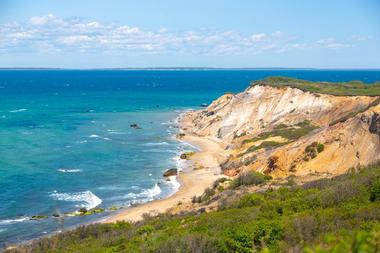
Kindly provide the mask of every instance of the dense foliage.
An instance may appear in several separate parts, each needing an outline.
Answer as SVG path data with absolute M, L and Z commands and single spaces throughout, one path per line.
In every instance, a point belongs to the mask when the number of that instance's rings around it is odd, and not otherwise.
M 290 184 L 279 186 L 272 185 L 267 192 L 245 194 L 241 196 L 233 195 L 219 200 L 218 212 L 195 212 L 172 216 L 164 213 L 158 217 L 146 217 L 144 221 L 134 224 L 124 222 L 113 224 L 97 224 L 85 226 L 47 238 L 42 239 L 13 252 L 169 252 L 306 252 L 379 252 L 380 248 L 380 166 L 376 165 L 330 179 L 324 179 L 297 186 Z M 257 175 L 249 175 L 250 179 L 254 178 L 256 183 Z M 264 183 L 266 179 L 262 178 L 259 183 Z M 246 178 L 241 185 L 239 189 L 244 186 Z
M 314 82 L 292 78 L 284 77 L 270 77 L 263 80 L 253 82 L 252 85 L 267 85 L 277 87 L 292 87 L 297 88 L 301 90 L 316 93 L 327 94 L 341 96 L 357 96 L 361 95 L 370 96 L 380 96 L 380 82 L 376 82 L 372 84 L 366 84 L 360 81 L 342 82 L 338 83 L 324 82 Z

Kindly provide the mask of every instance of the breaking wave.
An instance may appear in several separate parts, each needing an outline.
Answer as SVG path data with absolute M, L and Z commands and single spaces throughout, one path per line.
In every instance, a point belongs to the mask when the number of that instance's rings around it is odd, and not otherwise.
M 79 169 L 67 169 L 61 168 L 56 170 L 59 172 L 66 173 L 78 173 L 83 171 Z
M 22 222 L 27 221 L 31 218 L 28 217 L 23 217 L 15 219 L 10 219 L 0 220 L 0 225 L 8 225 Z
M 61 201 L 76 202 L 82 202 L 80 203 L 75 206 L 80 208 L 85 207 L 86 209 L 90 209 L 94 208 L 102 203 L 102 200 L 97 196 L 90 191 L 88 189 L 87 191 L 74 193 L 59 193 L 55 191 L 49 195 L 53 198 L 53 199 Z
M 17 109 L 9 111 L 11 113 L 15 113 L 20 112 L 27 111 L 27 109 L 23 108 L 21 109 Z

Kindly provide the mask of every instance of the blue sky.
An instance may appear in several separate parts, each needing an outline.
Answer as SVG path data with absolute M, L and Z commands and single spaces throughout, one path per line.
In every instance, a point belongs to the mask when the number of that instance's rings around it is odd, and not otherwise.
M 0 67 L 54 67 L 77 68 L 142 67 L 288 67 L 343 68 L 380 68 L 380 0 L 321 0 L 317 1 L 293 0 L 286 1 L 274 0 L 263 1 L 255 0 L 202 0 L 183 1 L 179 0 L 142 0 L 136 1 L 118 0 L 0 0 Z

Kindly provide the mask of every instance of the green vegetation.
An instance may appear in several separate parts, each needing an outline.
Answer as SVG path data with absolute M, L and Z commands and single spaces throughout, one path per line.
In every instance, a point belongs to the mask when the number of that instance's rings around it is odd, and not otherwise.
M 251 193 L 240 196 L 230 194 L 226 197 L 218 200 L 219 206 L 218 211 L 208 212 L 201 211 L 176 215 L 163 214 L 157 217 L 146 216 L 144 221 L 133 224 L 122 222 L 114 224 L 93 224 L 36 241 L 17 250 L 11 250 L 7 252 L 126 252 L 203 252 L 207 253 L 240 252 L 343 252 L 359 252 L 374 253 L 380 250 L 380 164 L 330 179 L 323 179 L 298 186 L 289 183 L 276 190 L 269 190 L 263 193 Z
M 291 126 L 285 125 L 286 124 L 281 124 L 277 126 L 271 131 L 262 133 L 255 137 L 251 139 L 247 139 L 243 141 L 243 144 L 264 140 L 269 139 L 267 138 L 278 136 L 287 139 L 287 142 L 267 141 L 263 141 L 260 145 L 256 146 L 252 146 L 248 148 L 245 152 L 241 154 L 241 156 L 251 152 L 253 152 L 263 148 L 266 149 L 277 147 L 287 144 L 296 140 L 309 133 L 314 130 L 318 128 L 312 124 L 309 120 L 304 120 L 304 121 Z
M 267 149 L 276 147 L 284 145 L 290 142 L 283 142 L 267 141 L 263 141 L 260 145 L 256 146 L 252 146 L 247 149 L 244 153 L 240 154 L 240 156 L 242 156 L 248 153 L 256 151 L 260 149 Z
M 286 124 L 281 124 L 275 127 L 272 131 L 266 132 L 260 134 L 256 137 L 251 139 L 243 140 L 243 144 L 247 143 L 254 142 L 261 140 L 264 140 L 271 137 L 279 136 L 284 138 L 290 141 L 294 141 L 300 138 L 301 137 L 306 135 L 313 130 L 317 129 L 319 127 L 314 126 L 309 120 L 304 120 L 304 121 L 291 126 L 285 125 Z
M 44 215 L 33 215 L 31 218 L 31 220 L 37 220 L 50 218 L 48 216 Z
M 192 203 L 200 203 L 208 201 L 210 201 L 214 195 L 218 192 L 222 192 L 224 189 L 224 188 L 221 184 L 226 183 L 224 182 L 229 181 L 231 180 L 224 177 L 223 177 L 214 181 L 214 182 L 211 188 L 207 188 L 201 196 L 193 196 L 192 199 Z
M 276 87 L 291 87 L 310 92 L 340 96 L 380 96 L 380 81 L 370 84 L 366 84 L 360 81 L 342 82 L 333 83 L 331 82 L 314 82 L 292 78 L 284 77 L 270 77 L 263 80 L 256 81 L 251 84 L 254 85 L 266 85 Z
M 247 171 L 249 172 L 242 173 L 235 179 L 233 181 L 231 186 L 233 187 L 231 188 L 236 188 L 240 186 L 259 185 L 263 184 L 272 179 L 272 177 L 268 175 L 265 175 L 261 173 L 253 171 Z
M 307 146 L 306 146 L 305 150 L 305 154 L 303 160 L 308 161 L 311 159 L 314 159 L 319 153 L 323 152 L 324 148 L 324 144 L 319 143 L 317 142 L 313 142 L 313 143 Z

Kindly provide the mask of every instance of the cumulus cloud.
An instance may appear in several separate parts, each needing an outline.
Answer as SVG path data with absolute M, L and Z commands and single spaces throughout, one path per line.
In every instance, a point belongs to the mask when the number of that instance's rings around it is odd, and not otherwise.
M 139 27 L 109 23 L 103 23 L 98 21 L 75 18 L 64 19 L 51 14 L 43 16 L 31 17 L 27 22 L 19 23 L 15 22 L 11 23 L 0 24 L 0 52 L 13 52 L 19 50 L 28 51 L 61 52 L 84 52 L 94 50 L 102 50 L 102 52 L 112 52 L 142 54 L 159 54 L 172 53 L 214 55 L 227 55 L 249 54 L 253 55 L 267 51 L 279 53 L 290 50 L 303 50 L 318 47 L 330 49 L 340 49 L 350 47 L 352 44 L 340 42 L 332 38 L 319 40 L 314 42 L 307 42 L 297 41 L 296 37 L 285 34 L 279 31 L 268 33 L 242 33 L 235 31 L 224 31 L 209 29 L 203 29 L 192 31 L 172 32 L 165 28 L 154 31 L 145 30 Z

